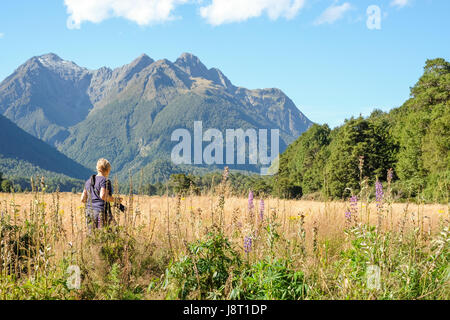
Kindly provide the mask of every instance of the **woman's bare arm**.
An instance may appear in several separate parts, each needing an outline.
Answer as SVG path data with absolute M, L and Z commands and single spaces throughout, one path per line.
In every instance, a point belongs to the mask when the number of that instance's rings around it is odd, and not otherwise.
M 87 201 L 87 193 L 86 189 L 84 189 L 81 197 L 81 201 L 82 203 L 86 203 Z
M 103 201 L 112 202 L 119 202 L 119 204 L 122 200 L 122 199 L 118 197 L 114 197 L 110 195 L 109 196 L 109 191 L 105 188 L 101 188 L 100 192 L 100 196 Z

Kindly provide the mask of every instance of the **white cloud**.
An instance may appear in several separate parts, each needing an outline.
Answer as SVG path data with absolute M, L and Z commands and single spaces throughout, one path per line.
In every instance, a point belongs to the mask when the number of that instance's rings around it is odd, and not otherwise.
M 4 37 L 4 33 L 0 33 L 0 39 Z
M 409 4 L 409 0 L 394 0 L 389 4 L 392 6 L 396 6 L 400 8 L 401 8 Z
M 350 3 L 346 2 L 341 5 L 336 5 L 334 4 L 326 9 L 319 17 L 315 22 L 316 25 L 320 25 L 326 23 L 331 24 L 342 18 L 343 18 L 344 14 L 349 11 L 352 7 Z
M 266 13 L 270 19 L 275 20 L 281 17 L 288 19 L 294 18 L 299 11 L 304 5 L 306 0 L 212 0 L 211 4 L 200 8 L 200 15 L 213 25 L 219 25 L 227 23 L 238 22 L 244 21 L 253 18 L 258 17 Z
M 173 19 L 172 13 L 176 6 L 189 0 L 64 0 L 69 16 L 66 26 L 70 29 L 79 29 L 81 25 L 84 21 L 88 21 L 98 23 L 106 19 L 113 17 L 122 17 L 135 22 L 140 25 L 147 25 L 153 23 L 158 23 Z

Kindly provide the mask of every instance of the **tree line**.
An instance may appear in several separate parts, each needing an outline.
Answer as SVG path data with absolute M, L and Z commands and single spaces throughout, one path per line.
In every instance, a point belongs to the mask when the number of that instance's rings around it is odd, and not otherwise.
M 363 182 L 371 185 L 377 180 L 385 183 L 389 177 L 394 181 L 393 186 L 398 198 L 420 197 L 430 201 L 448 201 L 450 189 L 450 63 L 440 58 L 432 60 L 427 60 L 423 75 L 411 90 L 410 98 L 400 107 L 386 113 L 376 109 L 369 117 L 359 117 L 346 120 L 344 124 L 332 130 L 326 125 L 314 125 L 294 143 L 290 145 L 280 159 L 280 171 L 274 181 L 274 188 L 278 195 L 288 197 L 299 197 L 310 194 L 317 194 L 333 198 L 345 198 L 353 191 L 359 191 Z

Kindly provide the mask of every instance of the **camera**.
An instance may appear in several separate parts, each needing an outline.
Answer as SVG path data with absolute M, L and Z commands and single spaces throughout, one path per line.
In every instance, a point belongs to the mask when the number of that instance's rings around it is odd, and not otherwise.
M 122 212 L 124 212 L 126 209 L 126 207 L 122 204 L 117 204 L 114 206 Z

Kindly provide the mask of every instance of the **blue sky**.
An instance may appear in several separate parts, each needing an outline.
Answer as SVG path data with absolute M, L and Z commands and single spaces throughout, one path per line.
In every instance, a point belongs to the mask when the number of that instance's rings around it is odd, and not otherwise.
M 156 60 L 164 58 L 174 61 L 182 52 L 190 52 L 198 56 L 207 66 L 220 68 L 234 84 L 252 89 L 275 87 L 282 89 L 311 120 L 336 126 L 353 115 L 368 115 L 375 108 L 387 110 L 401 105 L 409 96 L 409 88 L 420 78 L 426 58 L 442 57 L 450 61 L 450 1 L 446 0 L 247 0 L 17 0 L 0 2 L 0 80 L 4 79 L 30 57 L 52 52 L 79 65 L 93 69 L 103 66 L 116 67 L 130 62 L 144 52 Z M 372 4 L 380 8 L 380 29 L 369 29 L 367 10 Z

